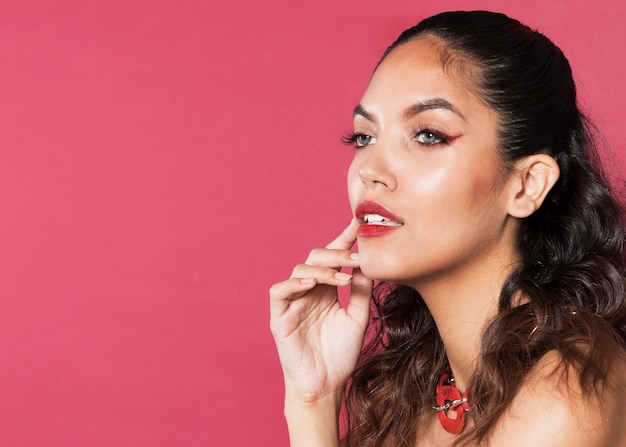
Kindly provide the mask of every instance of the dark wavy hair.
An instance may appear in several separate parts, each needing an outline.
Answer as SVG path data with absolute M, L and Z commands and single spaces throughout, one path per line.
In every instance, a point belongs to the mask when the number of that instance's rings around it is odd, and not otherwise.
M 447 73 L 469 79 L 478 97 L 498 115 L 498 150 L 505 169 L 511 169 L 516 161 L 538 152 L 552 155 L 560 167 L 560 177 L 537 212 L 522 220 L 517 243 L 522 262 L 507 278 L 500 295 L 498 313 L 484 331 L 477 368 L 469 383 L 472 424 L 457 439 L 457 443 L 484 442 L 520 387 L 528 371 L 549 351 L 559 351 L 565 371 L 576 371 L 583 390 L 599 393 L 610 375 L 611 360 L 625 351 L 626 331 L 624 236 L 621 207 L 602 171 L 590 127 L 578 106 L 570 65 L 560 49 L 544 35 L 502 14 L 483 11 L 441 13 L 407 30 L 386 50 L 381 61 L 396 47 L 427 35 L 439 42 L 441 62 Z M 345 399 L 348 423 L 344 443 L 349 446 L 369 447 L 386 445 L 413 446 L 418 425 L 431 415 L 437 382 L 447 365 L 445 350 L 434 321 L 419 293 L 409 287 L 380 282 L 375 289 L 371 330 L 361 360 L 352 377 Z

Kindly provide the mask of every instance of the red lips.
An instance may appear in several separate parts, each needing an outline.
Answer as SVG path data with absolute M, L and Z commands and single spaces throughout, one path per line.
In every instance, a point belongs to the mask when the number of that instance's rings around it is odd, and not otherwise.
M 398 217 L 385 207 L 377 202 L 369 201 L 364 201 L 359 204 L 355 211 L 355 215 L 360 224 L 357 232 L 357 236 L 362 237 L 379 237 L 390 233 L 400 228 L 403 224 Z

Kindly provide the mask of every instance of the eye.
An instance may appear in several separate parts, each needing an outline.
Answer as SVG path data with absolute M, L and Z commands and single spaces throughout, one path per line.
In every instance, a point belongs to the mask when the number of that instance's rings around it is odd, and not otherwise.
M 433 131 L 426 129 L 421 130 L 416 131 L 415 139 L 420 143 L 426 145 L 435 145 L 448 142 L 447 141 L 446 137 L 441 136 L 440 134 Z
M 376 138 L 366 134 L 358 133 L 350 133 L 343 136 L 342 140 L 345 144 L 353 146 L 358 149 L 366 146 L 371 145 L 376 143 Z
M 354 138 L 354 143 L 358 149 L 359 148 L 362 147 L 376 143 L 376 139 L 373 137 L 369 135 L 363 134 L 356 134 Z

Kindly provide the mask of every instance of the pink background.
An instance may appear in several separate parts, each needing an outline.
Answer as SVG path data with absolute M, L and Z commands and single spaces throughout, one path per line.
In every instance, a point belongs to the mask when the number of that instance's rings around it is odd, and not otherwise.
M 267 288 L 285 277 L 313 246 L 325 244 L 350 218 L 344 183 L 352 151 L 339 143 L 340 134 L 351 125 L 351 113 L 380 54 L 402 29 L 433 13 L 448 9 L 500 9 L 542 30 L 563 48 L 575 69 L 583 104 L 600 126 L 615 154 L 607 157 L 616 172 L 623 171 L 625 78 L 624 58 L 626 3 L 620 0 L 437 1 L 433 2 L 398 0 L 383 5 L 379 0 L 255 1 L 48 0 L 0 2 L 0 444 L 10 446 L 287 446 L 283 421 L 281 372 L 268 328 Z

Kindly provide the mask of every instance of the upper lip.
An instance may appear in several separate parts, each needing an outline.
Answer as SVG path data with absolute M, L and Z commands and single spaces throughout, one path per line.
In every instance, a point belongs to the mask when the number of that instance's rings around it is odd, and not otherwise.
M 373 201 L 362 201 L 356 208 L 355 212 L 355 216 L 360 223 L 364 223 L 364 219 L 365 215 L 370 214 L 377 214 L 390 221 L 402 224 L 403 222 L 388 209 L 380 203 Z

